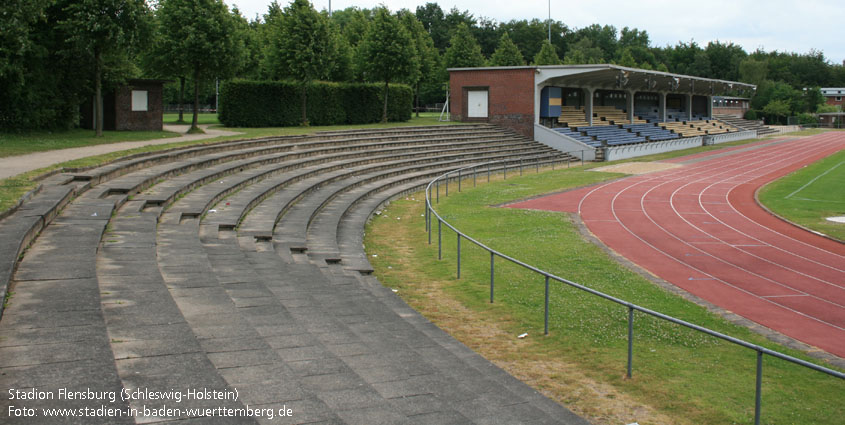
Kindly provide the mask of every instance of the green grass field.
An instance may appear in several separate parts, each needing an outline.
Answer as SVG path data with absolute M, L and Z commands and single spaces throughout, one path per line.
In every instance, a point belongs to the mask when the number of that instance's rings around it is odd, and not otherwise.
M 845 224 L 828 221 L 826 217 L 845 216 L 845 151 L 841 151 L 833 155 L 799 170 L 762 188 L 758 194 L 759 200 L 768 208 L 780 216 L 798 224 L 845 242 Z
M 543 336 L 543 278 L 502 260 L 496 261 L 496 303 L 489 304 L 490 255 L 464 240 L 462 254 L 462 279 L 456 280 L 456 234 L 443 228 L 443 261 L 437 261 L 437 224 L 433 223 L 433 245 L 428 245 L 424 226 L 422 194 L 394 202 L 367 226 L 365 246 L 381 283 L 396 290 L 407 302 L 463 342 L 596 423 L 632 423 L 724 424 L 753 422 L 755 354 L 749 350 L 639 314 L 635 317 L 634 379 L 625 379 L 627 309 L 576 290 L 552 283 L 550 306 L 550 337 Z M 779 346 L 661 288 L 619 264 L 599 248 L 583 238 L 567 214 L 497 208 L 493 205 L 613 178 L 619 175 L 571 169 L 514 177 L 455 194 L 443 196 L 437 208 L 441 215 L 466 233 L 511 256 L 555 274 L 646 307 L 801 358 L 807 358 L 802 353 Z M 845 381 L 767 357 L 764 363 L 763 424 L 838 424 L 845 415 Z M 515 338 L 522 332 L 530 335 L 522 341 Z M 594 388 L 605 388 L 591 398 Z M 610 400 L 612 406 L 601 409 Z

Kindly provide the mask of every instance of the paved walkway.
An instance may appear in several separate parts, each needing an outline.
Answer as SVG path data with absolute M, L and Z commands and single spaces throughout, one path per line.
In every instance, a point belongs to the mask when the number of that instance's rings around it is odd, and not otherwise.
M 185 134 L 190 125 L 165 125 L 163 130 L 182 133 L 181 137 L 124 142 L 55 150 L 0 158 L 0 179 L 8 178 L 23 173 L 42 168 L 55 164 L 81 158 L 147 146 L 213 138 L 223 136 L 237 135 L 237 132 L 225 131 L 211 128 L 207 125 L 199 125 L 205 130 L 206 134 Z

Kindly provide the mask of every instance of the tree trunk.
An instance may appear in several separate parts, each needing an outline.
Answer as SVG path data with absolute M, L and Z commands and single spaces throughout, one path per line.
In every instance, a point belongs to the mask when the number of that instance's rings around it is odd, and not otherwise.
M 198 116 L 199 102 L 198 95 L 199 75 L 199 71 L 195 69 L 194 76 L 194 102 L 192 123 L 189 132 L 199 132 L 198 121 Z
M 303 82 L 301 95 L 301 99 L 302 103 L 301 106 L 302 115 L 301 126 L 308 126 L 309 124 L 307 117 L 307 82 Z
M 387 123 L 388 98 L 389 87 L 389 83 L 386 79 L 384 89 L 384 97 L 383 114 L 381 122 L 383 123 Z
M 94 124 L 96 137 L 103 137 L 103 122 L 104 116 L 103 109 L 102 86 L 102 58 L 100 50 L 95 50 L 95 93 L 94 108 L 95 122 Z
M 180 82 L 179 97 L 178 101 L 179 105 L 178 106 L 179 116 L 178 121 L 183 124 L 184 120 L 183 114 L 184 112 L 184 97 L 185 79 L 184 75 L 179 77 Z
M 420 110 L 419 101 L 420 82 L 418 81 L 416 85 L 416 91 L 415 95 L 416 105 L 416 117 L 418 118 L 420 117 L 419 110 Z

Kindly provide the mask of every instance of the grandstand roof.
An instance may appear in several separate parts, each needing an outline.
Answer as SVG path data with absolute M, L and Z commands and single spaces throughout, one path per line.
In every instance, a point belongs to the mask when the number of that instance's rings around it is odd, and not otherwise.
M 820 90 L 824 96 L 836 96 L 840 95 L 845 94 L 845 88 L 821 88 Z
M 713 79 L 649 70 L 631 68 L 609 64 L 596 64 L 594 65 L 563 65 L 506 67 L 450 68 L 449 71 L 468 71 L 514 69 L 534 69 L 539 76 L 534 81 L 560 86 L 583 87 L 654 92 L 689 93 L 703 95 L 711 95 L 736 91 L 752 92 L 757 89 L 755 85 L 732 81 Z

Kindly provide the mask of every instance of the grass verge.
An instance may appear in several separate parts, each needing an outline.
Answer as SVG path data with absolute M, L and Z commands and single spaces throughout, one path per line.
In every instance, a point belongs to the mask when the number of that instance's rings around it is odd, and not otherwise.
M 845 150 L 835 154 L 764 186 L 758 193 L 759 201 L 772 211 L 784 218 L 800 225 L 828 235 L 841 241 L 845 241 L 845 224 L 828 221 L 826 217 L 845 216 L 845 165 Z
M 365 244 L 381 283 L 395 289 L 408 303 L 452 335 L 514 375 L 596 423 L 695 424 L 753 423 L 754 407 L 755 352 L 642 315 L 635 317 L 634 379 L 624 378 L 627 340 L 626 309 L 558 284 L 552 284 L 550 304 L 550 336 L 543 336 L 543 283 L 540 277 L 501 260 L 496 261 L 496 303 L 489 304 L 489 255 L 466 241 L 462 244 L 462 279 L 456 280 L 455 234 L 443 228 L 443 261 L 437 261 L 437 226 L 434 222 L 432 245 L 428 245 L 424 225 L 422 195 L 417 194 L 393 203 L 367 226 Z M 445 219 L 493 248 L 552 273 L 652 309 L 807 360 L 804 354 L 778 345 L 745 328 L 733 324 L 695 304 L 666 291 L 611 259 L 605 252 L 583 238 L 569 216 L 559 213 L 517 210 L 489 206 L 618 177 L 612 174 L 570 169 L 512 178 L 441 198 L 438 210 Z M 798 423 L 835 424 L 845 417 L 845 382 L 768 356 L 763 365 L 763 423 Z M 521 333 L 529 333 L 526 339 L 515 338 Z

